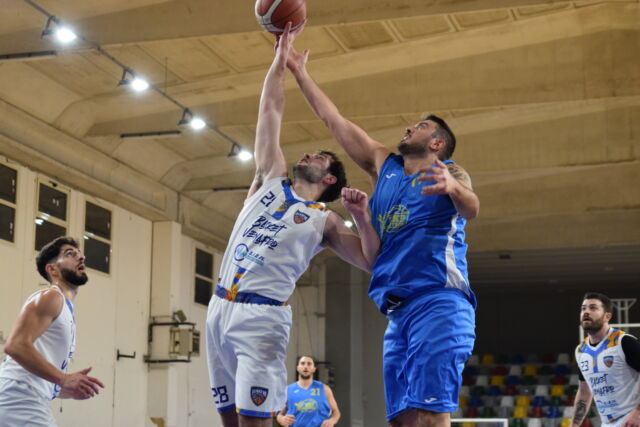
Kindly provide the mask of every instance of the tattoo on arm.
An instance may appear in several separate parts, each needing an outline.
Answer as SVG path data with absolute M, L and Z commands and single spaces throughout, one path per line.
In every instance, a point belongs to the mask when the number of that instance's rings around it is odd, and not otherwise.
M 471 180 L 469 175 L 465 170 L 458 166 L 454 164 L 452 164 L 447 167 L 451 175 L 456 179 L 467 185 L 467 186 L 471 188 L 472 186 Z
M 583 400 L 579 400 L 576 404 L 576 408 L 574 413 L 573 422 L 574 424 L 579 425 L 580 425 L 584 418 L 586 414 L 586 410 L 587 406 L 586 402 Z

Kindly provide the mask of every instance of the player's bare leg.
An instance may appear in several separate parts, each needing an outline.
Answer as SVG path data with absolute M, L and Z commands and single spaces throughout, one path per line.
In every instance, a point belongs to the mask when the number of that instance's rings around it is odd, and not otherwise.
M 417 427 L 449 427 L 451 424 L 450 413 L 433 412 L 419 409 L 420 410 L 416 410 L 417 416 L 417 421 L 415 425 Z
M 222 412 L 218 413 L 220 414 L 222 421 L 224 427 L 239 427 L 238 415 L 235 410 L 231 411 Z
M 238 415 L 240 423 L 239 422 L 240 427 L 272 427 L 272 418 L 263 418 L 253 417 L 242 415 Z
M 414 409 L 410 409 L 403 412 L 392 420 L 389 424 L 393 427 L 450 427 L 450 413 L 438 413 L 424 410 Z

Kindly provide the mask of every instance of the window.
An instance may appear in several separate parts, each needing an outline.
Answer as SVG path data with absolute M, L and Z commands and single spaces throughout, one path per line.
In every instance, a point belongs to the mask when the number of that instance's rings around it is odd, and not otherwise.
M 84 252 L 86 259 L 85 263 L 87 267 L 109 274 L 110 272 L 111 240 L 112 215 L 111 211 L 91 202 L 86 202 L 85 217 Z
M 47 184 L 40 182 L 38 186 L 38 207 L 35 222 L 36 226 L 35 241 L 35 250 L 39 251 L 43 246 L 58 237 L 66 235 L 68 223 L 68 191 L 61 188 L 55 183 Z
M 17 181 L 17 171 L 0 163 L 0 239 L 14 243 L 15 220 Z
M 197 248 L 196 247 L 195 256 L 195 302 L 207 306 L 212 295 L 213 283 L 213 255 L 210 253 Z

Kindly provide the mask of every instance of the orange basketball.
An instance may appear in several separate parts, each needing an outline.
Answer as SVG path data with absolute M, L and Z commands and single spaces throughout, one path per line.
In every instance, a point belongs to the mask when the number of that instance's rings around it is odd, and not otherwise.
M 292 21 L 292 30 L 299 28 L 305 22 L 306 16 L 306 5 L 305 0 L 257 0 L 255 6 L 255 11 L 256 17 L 259 23 L 265 30 L 274 34 L 282 33 L 287 23 Z

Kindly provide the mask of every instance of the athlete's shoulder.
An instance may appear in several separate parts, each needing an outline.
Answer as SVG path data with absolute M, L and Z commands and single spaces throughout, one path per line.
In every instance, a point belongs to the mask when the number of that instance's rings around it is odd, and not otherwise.
M 578 344 L 575 350 L 576 355 L 584 352 L 588 344 L 588 338 L 585 338 L 582 342 Z
M 620 345 L 620 341 L 623 335 L 624 337 L 625 333 L 625 332 L 621 330 L 616 329 L 612 329 L 612 331 L 606 339 L 607 339 L 607 343 L 606 348 L 611 348 Z
M 49 316 L 54 318 L 58 316 L 62 310 L 65 298 L 61 291 L 57 288 L 53 286 L 50 286 L 35 293 L 27 305 L 30 305 L 36 314 L 42 316 Z

